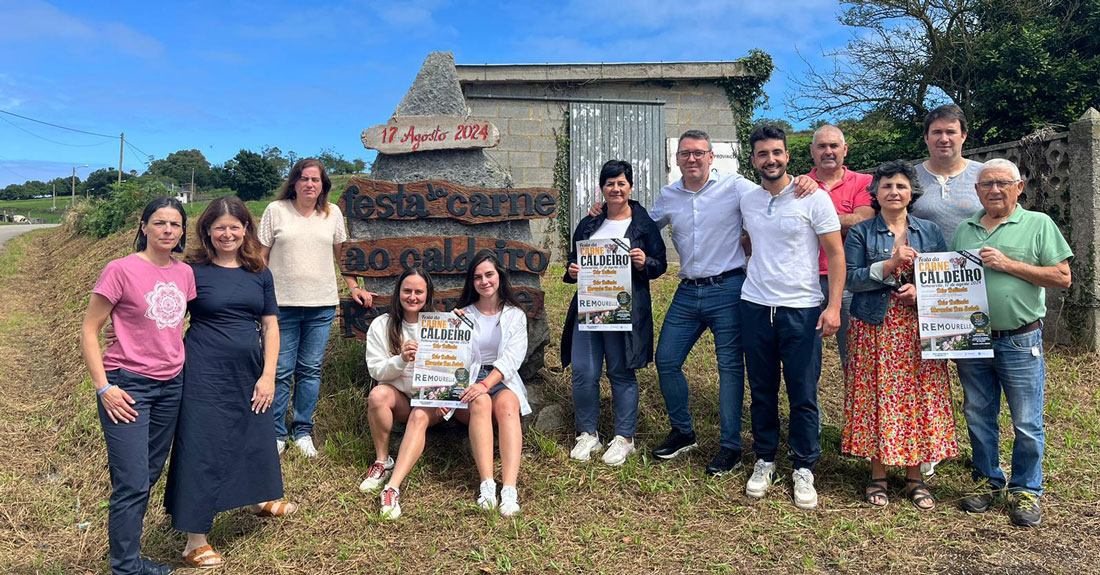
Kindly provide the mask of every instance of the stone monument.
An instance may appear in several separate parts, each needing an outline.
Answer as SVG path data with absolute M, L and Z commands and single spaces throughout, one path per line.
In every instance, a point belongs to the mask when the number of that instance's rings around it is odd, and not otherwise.
M 353 179 L 341 195 L 340 206 L 348 220 L 350 240 L 342 246 L 341 271 L 364 278 L 364 288 L 383 295 L 369 311 L 348 300 L 341 301 L 342 331 L 345 337 L 362 337 L 371 319 L 387 309 L 396 276 L 411 265 L 423 265 L 436 282 L 436 309 L 450 310 L 459 296 L 468 262 L 482 249 L 494 251 L 508 271 L 528 316 L 528 353 L 521 371 L 536 410 L 542 396 L 534 376 L 544 365 L 544 349 L 550 338 L 544 315 L 540 277 L 549 265 L 550 253 L 533 246 L 530 219 L 553 217 L 557 209 L 557 191 L 539 188 L 513 189 L 510 175 L 482 151 L 499 141 L 499 131 L 489 123 L 469 117 L 451 52 L 433 52 L 427 57 L 414 82 L 388 123 L 363 131 L 364 145 L 380 151 L 372 167 L 371 179 Z

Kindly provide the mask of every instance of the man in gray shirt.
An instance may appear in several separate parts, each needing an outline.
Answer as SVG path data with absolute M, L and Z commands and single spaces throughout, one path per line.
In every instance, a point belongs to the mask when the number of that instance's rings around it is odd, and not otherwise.
M 929 153 L 929 159 L 915 167 L 921 185 L 926 192 L 913 204 L 912 216 L 936 222 L 949 246 L 959 224 L 972 216 L 982 207 L 975 191 L 976 185 L 983 163 L 969 160 L 962 156 L 962 148 L 967 136 L 967 121 L 961 109 L 954 104 L 937 107 L 927 115 L 924 121 L 925 142 Z
M 967 121 L 960 107 L 949 103 L 932 110 L 924 119 L 925 142 L 929 153 L 929 159 L 915 166 L 919 181 L 925 193 L 914 202 L 911 212 L 913 216 L 935 222 L 943 233 L 946 244 L 950 246 L 956 230 L 961 223 L 975 214 L 982 206 L 977 196 L 976 187 L 983 163 L 962 158 L 962 147 L 967 135 Z M 933 475 L 936 462 L 921 464 L 921 472 L 927 476 Z

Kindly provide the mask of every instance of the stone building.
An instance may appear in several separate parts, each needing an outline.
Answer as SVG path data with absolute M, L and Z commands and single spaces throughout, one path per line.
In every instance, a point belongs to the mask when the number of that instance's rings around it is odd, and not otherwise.
M 459 79 L 471 116 L 491 120 L 501 131 L 500 144 L 486 153 L 510 171 L 515 187 L 554 187 L 556 165 L 567 177 L 571 188 L 567 226 L 571 229 L 598 195 L 598 170 L 609 158 L 630 160 L 635 170 L 634 198 L 649 207 L 662 186 L 680 177 L 673 158 L 678 136 L 687 129 L 707 130 L 715 145 L 715 167 L 723 172 L 737 169 L 736 153 L 739 134 L 722 79 L 750 74 L 740 62 L 721 62 L 578 64 L 528 64 L 456 65 Z M 555 245 L 552 223 L 540 222 L 535 235 L 547 246 Z

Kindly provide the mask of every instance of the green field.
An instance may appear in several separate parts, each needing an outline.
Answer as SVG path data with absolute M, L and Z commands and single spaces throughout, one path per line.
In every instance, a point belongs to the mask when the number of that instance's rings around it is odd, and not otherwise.
M 57 211 L 52 211 L 53 202 L 52 198 L 0 201 L 0 213 L 11 215 L 20 215 L 30 218 L 41 218 L 50 223 L 59 223 L 65 211 L 69 208 L 71 196 L 67 194 L 57 198 Z

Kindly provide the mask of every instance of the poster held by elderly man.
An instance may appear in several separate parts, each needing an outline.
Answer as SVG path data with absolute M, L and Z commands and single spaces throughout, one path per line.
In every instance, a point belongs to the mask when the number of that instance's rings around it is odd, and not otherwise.
M 989 311 L 983 262 L 975 249 L 955 252 L 922 253 L 915 262 L 917 301 L 922 355 L 922 359 L 993 358 Z
M 630 245 L 624 238 L 582 240 L 577 242 L 578 264 L 580 268 L 578 276 L 578 330 L 583 331 L 630 331 L 632 327 L 632 287 Z
M 416 391 L 410 403 L 414 407 L 467 408 L 467 404 L 458 400 L 470 383 L 470 366 L 473 356 L 472 344 L 473 322 L 468 318 L 449 313 L 420 312 L 418 329 L 419 343 L 414 363 L 413 384 Z

